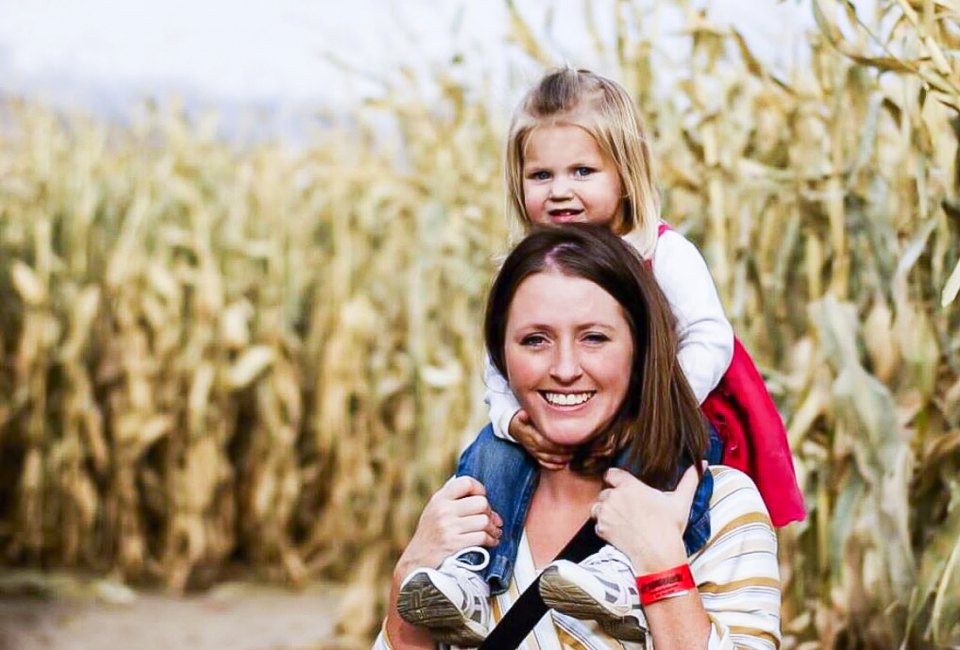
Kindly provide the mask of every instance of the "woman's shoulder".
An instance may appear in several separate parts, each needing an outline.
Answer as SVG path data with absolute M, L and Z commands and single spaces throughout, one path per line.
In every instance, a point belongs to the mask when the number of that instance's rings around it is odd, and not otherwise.
M 732 522 L 738 521 L 759 523 L 764 522 L 772 528 L 768 512 L 758 489 L 753 481 L 748 475 L 737 469 L 722 465 L 713 465 L 709 467 L 714 483 L 713 493 L 710 501 L 711 523 Z

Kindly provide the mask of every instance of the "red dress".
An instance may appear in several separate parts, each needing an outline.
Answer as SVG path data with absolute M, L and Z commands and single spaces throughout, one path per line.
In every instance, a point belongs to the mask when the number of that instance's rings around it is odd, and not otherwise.
M 701 408 L 724 442 L 723 464 L 739 469 L 749 475 L 756 484 L 767 507 L 773 524 L 778 527 L 805 519 L 806 513 L 802 494 L 797 483 L 793 460 L 783 422 L 754 362 L 738 338 L 734 337 L 734 349 L 730 365 L 717 386 L 705 399 Z M 667 224 L 660 224 L 658 236 L 670 228 Z

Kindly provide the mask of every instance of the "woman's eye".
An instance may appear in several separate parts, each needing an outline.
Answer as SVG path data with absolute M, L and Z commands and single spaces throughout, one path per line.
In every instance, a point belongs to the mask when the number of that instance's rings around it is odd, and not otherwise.
M 588 333 L 583 337 L 586 342 L 595 344 L 602 343 L 606 342 L 610 340 L 608 336 L 604 334 L 600 333 Z
M 524 337 L 520 340 L 521 345 L 529 347 L 536 347 L 542 345 L 546 342 L 546 338 L 542 335 L 536 334 L 532 334 Z

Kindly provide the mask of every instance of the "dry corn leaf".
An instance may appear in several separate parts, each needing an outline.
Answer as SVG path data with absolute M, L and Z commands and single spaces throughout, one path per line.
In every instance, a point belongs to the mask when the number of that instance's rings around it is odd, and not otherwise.
M 231 390 L 241 390 L 247 387 L 262 374 L 268 370 L 275 360 L 275 354 L 271 346 L 257 345 L 246 349 L 228 370 L 227 383 Z
M 26 304 L 35 307 L 43 305 L 47 299 L 47 293 L 43 282 L 34 270 L 20 260 L 15 260 L 12 266 L 11 271 L 13 284 L 21 298 Z

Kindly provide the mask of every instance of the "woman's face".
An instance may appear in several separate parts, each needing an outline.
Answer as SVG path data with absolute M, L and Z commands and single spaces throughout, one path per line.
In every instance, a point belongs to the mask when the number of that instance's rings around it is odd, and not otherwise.
M 505 336 L 505 360 L 508 380 L 521 405 L 527 412 L 540 432 L 551 441 L 563 445 L 577 445 L 588 441 L 611 421 L 624 399 L 629 382 L 634 349 L 631 332 L 621 307 L 612 296 L 596 284 L 586 279 L 564 275 L 558 271 L 547 271 L 530 276 L 519 285 L 508 311 Z

